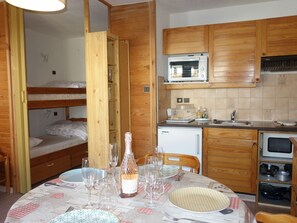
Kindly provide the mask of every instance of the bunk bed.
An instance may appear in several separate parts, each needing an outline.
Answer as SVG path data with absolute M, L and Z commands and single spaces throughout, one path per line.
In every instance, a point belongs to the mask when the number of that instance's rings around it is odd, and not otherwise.
M 27 87 L 28 101 L 28 109 L 54 108 L 60 107 L 64 107 L 79 106 L 86 105 L 86 88 L 69 88 L 49 87 Z
M 69 107 L 86 105 L 86 90 L 85 86 L 81 87 L 66 86 L 55 86 L 27 87 L 28 103 L 28 110 L 36 109 L 65 108 L 66 119 L 65 122 L 57 123 L 50 127 L 55 127 L 54 132 L 48 131 L 48 135 L 41 136 L 37 138 L 34 137 L 30 137 L 30 142 L 32 138 L 38 143 L 30 145 L 30 156 L 31 178 L 31 184 L 33 185 L 63 172 L 81 165 L 81 159 L 87 155 L 88 150 L 87 133 L 81 130 L 80 128 L 86 128 L 86 118 L 69 119 Z M 64 127 L 63 132 L 61 129 L 57 129 L 57 126 Z

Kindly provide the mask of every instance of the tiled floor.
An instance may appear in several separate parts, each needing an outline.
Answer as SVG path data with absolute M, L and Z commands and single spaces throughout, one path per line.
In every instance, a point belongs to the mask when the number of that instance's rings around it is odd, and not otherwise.
M 0 192 L 0 222 L 4 222 L 5 219 L 8 211 L 12 205 L 14 203 L 23 195 L 19 193 L 10 193 Z

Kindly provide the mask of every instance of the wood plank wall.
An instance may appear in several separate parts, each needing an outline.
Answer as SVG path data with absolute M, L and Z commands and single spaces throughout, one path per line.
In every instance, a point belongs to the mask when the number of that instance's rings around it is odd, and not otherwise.
M 130 62 L 130 89 L 131 111 L 131 128 L 133 140 L 132 148 L 135 156 L 137 158 L 151 152 L 156 143 L 156 94 L 155 83 L 156 85 L 155 70 L 155 1 L 150 1 L 150 2 L 128 5 L 112 7 L 110 11 L 110 32 L 120 37 L 120 40 L 129 40 L 130 50 L 129 56 Z M 150 87 L 150 92 L 148 93 L 144 92 L 144 87 Z
M 11 157 L 12 151 L 13 140 L 12 127 L 11 129 L 12 124 L 11 101 L 11 96 L 10 75 L 9 77 L 10 71 L 10 66 L 9 51 L 8 18 L 8 10 L 6 2 L 0 2 L 0 153 L 5 154 Z
M 164 83 L 164 77 L 160 76 L 158 76 L 158 122 L 161 122 L 166 120 L 167 118 L 167 108 L 170 108 L 171 106 L 171 92 L 170 90 L 166 90 L 166 87 Z

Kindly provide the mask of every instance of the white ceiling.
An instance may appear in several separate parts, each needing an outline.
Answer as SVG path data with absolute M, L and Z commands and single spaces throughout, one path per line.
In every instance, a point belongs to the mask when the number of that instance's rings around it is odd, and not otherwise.
M 83 36 L 83 0 L 67 0 L 67 8 L 61 12 L 49 13 L 36 13 L 28 11 L 25 12 L 25 27 L 49 35 L 58 36 L 62 38 L 75 37 Z M 272 1 L 278 1 L 276 0 L 156 0 L 159 5 L 167 9 L 169 13 L 174 13 L 197 10 L 201 10 L 217 8 L 240 5 L 249 4 Z M 99 29 L 104 30 L 107 23 L 107 7 L 97 0 L 90 0 L 91 21 L 100 21 L 104 25 L 96 24 L 95 26 L 91 25 L 91 29 L 95 30 Z M 104 0 L 113 6 L 131 4 L 142 2 L 147 2 L 147 0 Z

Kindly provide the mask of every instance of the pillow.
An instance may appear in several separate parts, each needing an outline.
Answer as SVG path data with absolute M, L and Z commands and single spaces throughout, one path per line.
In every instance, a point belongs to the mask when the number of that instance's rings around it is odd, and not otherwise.
M 40 144 L 43 140 L 39 138 L 31 137 L 30 136 L 29 141 L 30 148 L 34 147 Z
M 87 126 L 86 122 L 72 122 L 68 120 L 69 121 L 60 121 L 56 123 L 55 123 L 47 128 L 46 127 L 46 132 L 51 135 L 57 135 L 69 137 L 75 136 L 79 137 L 83 140 L 85 141 L 88 139 L 87 130 Z

